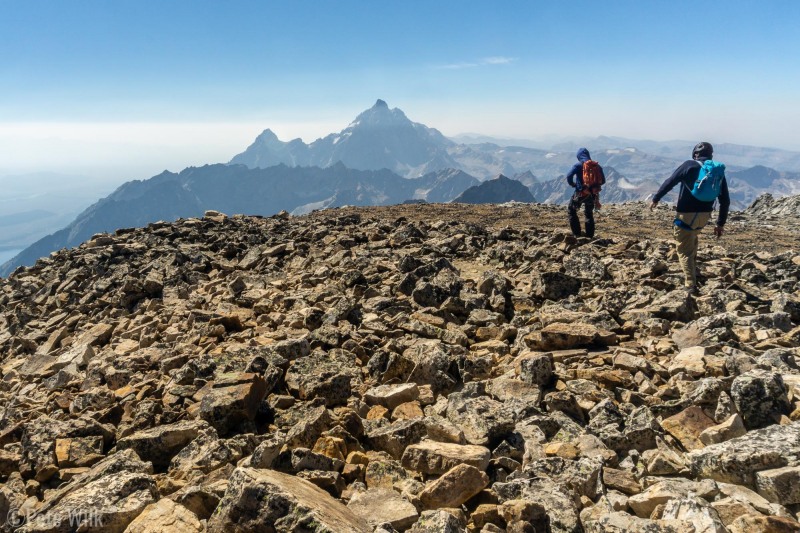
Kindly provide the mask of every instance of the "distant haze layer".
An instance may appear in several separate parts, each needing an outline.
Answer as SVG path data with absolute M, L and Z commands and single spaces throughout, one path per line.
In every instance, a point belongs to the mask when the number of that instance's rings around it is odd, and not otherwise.
M 0 174 L 48 171 L 69 172 L 113 179 L 144 179 L 164 170 L 176 171 L 186 167 L 225 161 L 267 126 L 283 141 L 299 138 L 308 143 L 345 127 L 358 108 L 340 105 L 337 109 L 298 110 L 299 119 L 289 119 L 284 109 L 277 118 L 261 114 L 245 121 L 215 122 L 0 122 Z M 406 106 L 400 100 L 401 106 L 411 110 L 410 119 L 435 126 L 446 136 L 455 136 L 469 132 L 473 135 L 493 136 L 525 144 L 550 145 L 577 137 L 614 136 L 662 141 L 685 139 L 692 142 L 707 140 L 715 144 L 730 143 L 800 150 L 793 132 L 781 130 L 786 120 L 761 120 L 762 127 L 751 124 L 748 110 L 727 114 L 724 109 L 677 108 L 666 106 L 658 111 L 640 103 L 637 113 L 622 110 L 611 104 L 598 105 L 596 109 L 572 108 L 563 102 L 552 111 L 544 111 L 542 103 L 517 104 L 514 110 L 496 106 L 477 109 L 427 104 Z

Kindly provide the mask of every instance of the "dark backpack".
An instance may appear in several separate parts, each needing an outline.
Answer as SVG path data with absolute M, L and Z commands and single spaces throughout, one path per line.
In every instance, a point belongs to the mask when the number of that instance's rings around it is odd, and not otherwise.
M 592 160 L 588 160 L 583 163 L 583 172 L 582 176 L 583 188 L 581 192 L 585 195 L 590 194 L 598 195 L 601 191 L 603 179 L 602 171 L 598 162 Z

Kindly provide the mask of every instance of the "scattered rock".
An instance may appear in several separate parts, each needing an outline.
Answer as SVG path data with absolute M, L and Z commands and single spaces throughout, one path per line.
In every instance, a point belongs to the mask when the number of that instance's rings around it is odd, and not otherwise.
M 58 252 L 0 282 L 0 516 L 22 508 L 31 519 L 22 531 L 50 531 L 44 517 L 60 512 L 82 517 L 85 531 L 241 531 L 311 529 L 337 531 L 723 531 L 793 530 L 800 505 L 800 338 L 797 252 L 729 247 L 730 240 L 701 245 L 701 294 L 685 294 L 670 242 L 657 237 L 577 239 L 549 226 L 492 227 L 497 217 L 528 213 L 563 222 L 563 211 L 543 205 L 494 207 L 487 223 L 470 218 L 470 207 L 444 205 L 327 209 L 299 217 L 251 217 L 218 213 L 95 236 L 88 245 Z M 639 206 L 609 206 L 611 212 L 632 214 Z

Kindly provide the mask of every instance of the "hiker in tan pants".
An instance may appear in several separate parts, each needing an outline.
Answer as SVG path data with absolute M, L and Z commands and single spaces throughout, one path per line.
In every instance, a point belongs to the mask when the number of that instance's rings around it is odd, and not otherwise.
M 680 165 L 663 184 L 653 198 L 650 208 L 654 209 L 661 199 L 679 183 L 680 187 L 673 228 L 673 235 L 675 239 L 679 261 L 685 277 L 685 288 L 692 294 L 697 294 L 696 261 L 699 234 L 710 219 L 716 199 L 719 199 L 719 211 L 714 232 L 717 238 L 722 236 L 730 204 L 730 198 L 726 179 L 724 175 L 724 165 L 712 162 L 713 148 L 710 143 L 700 142 L 693 148 L 692 159 Z M 709 165 L 717 165 L 723 169 L 718 186 L 711 200 L 696 197 L 701 176 L 701 168 L 705 168 L 707 160 Z
M 695 212 L 691 213 L 678 213 L 678 219 L 686 219 L 686 225 L 695 229 L 673 225 L 673 234 L 676 244 L 676 249 L 680 265 L 685 277 L 685 286 L 690 289 L 697 286 L 696 275 L 696 260 L 699 241 L 699 234 L 710 219 L 712 213 L 708 212 Z

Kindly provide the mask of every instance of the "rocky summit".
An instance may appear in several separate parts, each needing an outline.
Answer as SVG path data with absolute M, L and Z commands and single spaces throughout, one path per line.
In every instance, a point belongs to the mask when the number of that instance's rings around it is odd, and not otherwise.
M 0 514 L 3 532 L 431 532 L 787 532 L 800 530 L 800 256 L 796 224 L 735 212 L 722 240 L 701 236 L 699 295 L 686 294 L 669 235 L 670 211 L 631 204 L 605 207 L 598 215 L 597 239 L 575 238 L 566 231 L 566 210 L 551 205 L 428 205 L 328 209 L 293 218 L 285 212 L 269 218 L 206 212 L 205 216 L 96 235 L 75 249 L 60 251 L 0 281 Z

